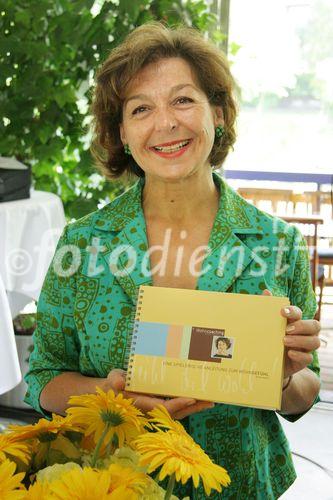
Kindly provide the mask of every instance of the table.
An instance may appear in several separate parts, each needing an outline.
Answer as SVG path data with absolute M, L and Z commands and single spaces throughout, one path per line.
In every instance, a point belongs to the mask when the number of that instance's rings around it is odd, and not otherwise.
M 19 362 L 22 352 L 17 353 L 12 320 L 23 308 L 26 304 L 38 299 L 46 273 L 54 253 L 57 242 L 66 222 L 62 203 L 59 197 L 52 193 L 37 191 L 32 191 L 29 199 L 0 203 L 0 346 L 0 393 L 7 393 L 0 397 L 1 404 L 5 404 L 8 397 L 11 401 L 14 392 L 23 406 L 27 406 L 23 401 L 23 396 L 26 391 L 26 385 L 21 375 L 21 369 L 24 377 L 25 365 Z M 17 385 L 13 391 L 7 392 Z
M 0 275 L 0 357 L 0 395 L 10 390 L 18 384 L 22 378 L 18 357 L 16 349 L 15 340 L 11 315 L 3 282 Z
M 59 197 L 52 193 L 37 191 L 32 191 L 29 199 L 0 203 L 0 275 L 7 293 L 8 301 L 12 317 L 16 316 L 23 308 L 27 304 L 33 300 L 37 300 L 48 268 L 55 250 L 57 242 L 66 222 L 62 203 Z

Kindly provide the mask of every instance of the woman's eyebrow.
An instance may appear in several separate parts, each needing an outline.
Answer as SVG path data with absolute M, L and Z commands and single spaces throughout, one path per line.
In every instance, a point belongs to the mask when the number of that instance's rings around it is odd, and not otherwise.
M 186 84 L 179 84 L 171 88 L 170 94 L 171 94 L 188 86 L 193 88 L 195 90 L 199 90 L 195 86 L 189 83 L 184 83 Z M 128 102 L 135 99 L 149 99 L 150 97 L 144 94 L 138 94 L 129 97 L 125 99 L 124 103 L 126 106 Z

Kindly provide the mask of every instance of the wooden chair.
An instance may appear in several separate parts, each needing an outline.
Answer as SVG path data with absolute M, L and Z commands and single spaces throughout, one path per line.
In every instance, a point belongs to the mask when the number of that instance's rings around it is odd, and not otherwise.
M 309 254 L 311 266 L 311 274 L 313 290 L 316 292 L 316 287 L 319 286 L 318 307 L 316 315 L 316 319 L 320 319 L 322 299 L 322 295 L 324 283 L 324 269 L 322 264 L 319 259 L 318 244 L 318 226 L 324 222 L 323 218 L 319 215 L 314 215 L 313 212 L 318 206 L 318 197 L 317 193 L 310 192 L 301 194 L 295 193 L 291 190 L 251 188 L 239 188 L 238 193 L 260 209 L 263 201 L 271 201 L 270 210 L 265 210 L 289 223 L 297 225 L 306 239 L 309 249 Z M 296 214 L 299 203 L 305 204 L 308 215 L 304 216 Z M 285 204 L 283 212 L 279 210 L 282 201 Z M 293 213 L 289 215 L 290 209 Z
M 319 259 L 318 238 L 318 226 L 324 222 L 323 218 L 313 215 L 307 217 L 291 216 L 279 216 L 284 220 L 289 223 L 302 226 L 306 225 L 308 229 L 302 231 L 303 236 L 304 235 L 308 245 L 311 269 L 312 286 L 315 293 L 318 285 L 319 286 L 318 307 L 315 317 L 318 321 L 320 320 L 323 290 L 325 279 L 324 272 L 324 268 Z M 314 231 L 309 231 L 312 227 Z
M 244 198 L 251 202 L 256 206 L 268 212 L 275 213 L 281 210 L 280 206 L 282 203 L 285 207 L 285 210 L 287 213 L 288 203 L 292 203 L 292 199 L 293 191 L 288 189 L 277 189 L 257 188 L 247 187 L 245 188 L 238 188 L 238 193 Z
M 323 224 L 324 220 L 319 216 L 312 215 L 307 217 L 293 216 L 277 215 L 281 218 L 287 222 L 298 225 L 306 225 L 310 228 L 313 227 L 313 231 L 303 230 L 302 232 L 305 237 L 309 248 L 310 258 L 310 262 L 313 262 L 311 271 L 312 283 L 315 291 L 318 284 L 318 268 L 319 264 L 318 245 L 318 225 Z
M 324 267 L 325 266 L 329 266 L 331 276 L 332 276 L 333 272 L 333 247 L 331 247 L 326 249 L 322 248 L 318 248 L 318 255 L 319 265 Z M 323 271 L 323 276 L 322 281 L 319 282 L 320 290 L 320 306 L 322 302 L 323 289 L 325 285 L 331 286 L 333 285 L 333 281 L 332 277 L 330 277 L 326 280 L 324 272 Z

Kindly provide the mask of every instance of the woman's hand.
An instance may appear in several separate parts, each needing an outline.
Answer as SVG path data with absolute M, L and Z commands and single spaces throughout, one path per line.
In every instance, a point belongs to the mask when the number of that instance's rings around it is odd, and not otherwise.
M 191 414 L 214 407 L 214 403 L 204 401 L 200 401 L 190 398 L 176 397 L 178 398 L 165 399 L 161 397 L 152 396 L 144 394 L 126 391 L 124 390 L 125 386 L 126 371 L 119 369 L 111 370 L 105 380 L 105 391 L 106 391 L 112 388 L 117 395 L 120 391 L 126 398 L 132 398 L 136 407 L 140 409 L 144 414 L 150 411 L 158 405 L 164 405 L 173 419 L 181 419 Z
M 291 375 L 303 369 L 312 362 L 313 357 L 311 352 L 318 349 L 320 346 L 319 334 L 321 327 L 320 323 L 316 320 L 302 320 L 302 310 L 296 306 L 289 306 L 286 308 L 281 309 L 281 315 L 288 319 L 287 320 L 286 335 L 284 339 L 285 349 L 285 363 L 284 378 L 286 379 Z M 265 289 L 262 295 L 273 295 L 269 290 Z

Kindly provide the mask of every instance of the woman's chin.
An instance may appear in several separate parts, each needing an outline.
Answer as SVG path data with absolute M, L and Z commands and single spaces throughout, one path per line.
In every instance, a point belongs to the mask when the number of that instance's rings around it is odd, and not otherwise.
M 146 171 L 146 177 L 150 176 L 159 178 L 164 180 L 173 181 L 177 181 L 185 178 L 193 174 L 196 169 L 192 166 L 183 164 L 184 165 L 178 164 L 174 164 L 172 165 L 167 165 L 160 167 L 154 166 L 154 168 Z

